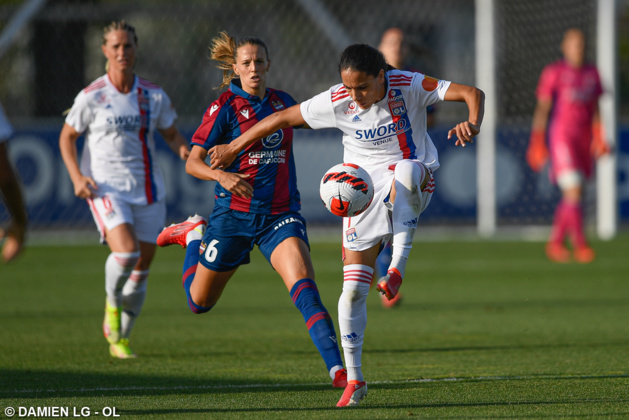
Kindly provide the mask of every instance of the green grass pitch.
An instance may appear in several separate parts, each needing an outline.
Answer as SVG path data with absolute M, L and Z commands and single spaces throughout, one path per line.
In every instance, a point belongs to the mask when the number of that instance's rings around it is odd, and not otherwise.
M 150 276 L 147 302 L 130 340 L 140 358 L 133 360 L 111 360 L 101 329 L 105 295 L 103 274 L 107 248 L 96 246 L 30 246 L 16 263 L 0 267 L 0 418 L 6 418 L 6 408 L 68 407 L 71 413 L 86 408 L 103 416 L 103 407 L 114 407 L 120 418 L 314 419 L 415 418 L 621 418 L 629 415 L 629 237 L 626 233 L 611 241 L 593 243 L 599 257 L 591 265 L 548 263 L 541 242 L 493 241 L 416 242 L 402 288 L 403 304 L 395 309 L 383 309 L 374 289 L 368 299 L 368 323 L 362 365 L 370 392 L 358 408 L 339 409 L 334 406 L 343 391 L 332 389 L 325 367 L 309 338 L 303 321 L 281 281 L 256 250 L 251 264 L 240 269 L 228 286 L 222 298 L 210 313 L 200 316 L 189 313 L 179 277 L 184 253 L 178 246 L 159 250 Z M 311 247 L 320 293 L 338 328 L 337 303 L 342 285 L 340 243 L 316 243 Z

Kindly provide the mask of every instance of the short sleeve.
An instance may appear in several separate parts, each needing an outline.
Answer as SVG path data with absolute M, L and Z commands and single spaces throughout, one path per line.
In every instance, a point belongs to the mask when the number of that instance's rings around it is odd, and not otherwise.
M 161 94 L 162 100 L 160 111 L 157 122 L 157 129 L 165 129 L 169 128 L 174 125 L 177 118 L 177 114 L 175 109 L 168 95 L 162 90 Z
M 444 101 L 446 93 L 452 82 L 449 81 L 437 79 L 433 77 L 424 75 L 420 73 L 414 73 L 412 84 L 413 90 L 419 95 L 419 99 L 422 106 L 428 107 L 440 101 Z
M 93 114 L 89 106 L 86 93 L 85 95 L 83 91 L 78 94 L 70 111 L 65 120 L 67 124 L 75 129 L 79 133 L 86 131 L 93 119 Z
M 557 72 L 554 66 L 548 66 L 542 71 L 536 90 L 536 98 L 539 100 L 551 100 L 553 97 L 556 84 L 555 81 Z
M 330 91 L 325 91 L 308 100 L 301 103 L 300 108 L 302 116 L 310 128 L 314 129 L 331 128 L 336 127 L 336 123 L 334 111 L 332 103 Z
M 204 114 L 202 122 L 193 135 L 191 141 L 191 145 L 201 146 L 207 150 L 216 145 L 223 136 L 224 131 L 228 131 L 229 121 L 229 106 L 225 104 L 222 97 L 215 101 L 207 108 Z

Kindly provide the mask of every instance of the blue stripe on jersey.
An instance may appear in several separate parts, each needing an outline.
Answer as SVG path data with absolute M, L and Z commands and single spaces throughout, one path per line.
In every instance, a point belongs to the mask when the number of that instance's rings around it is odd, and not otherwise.
M 148 133 L 150 125 L 151 112 L 148 91 L 138 87 L 137 92 L 138 107 L 139 107 L 141 127 L 139 133 L 139 138 L 142 143 L 142 148 L 145 166 L 144 172 L 145 184 L 145 192 L 148 205 L 156 201 L 157 195 L 156 185 L 154 181 L 153 161 L 148 144 Z
M 401 90 L 393 87 L 389 91 L 388 105 L 395 127 L 400 127 L 400 124 L 405 127 L 409 127 L 409 131 L 402 131 L 397 134 L 398 141 L 401 152 L 402 151 L 404 159 L 416 159 L 416 146 L 413 137 L 413 132 L 404 97 Z M 396 84 L 392 83 L 390 84 L 393 86 Z
M 289 211 L 300 211 L 299 193 L 297 189 L 295 164 L 292 150 L 293 128 L 286 128 L 252 144 L 240 153 L 227 171 L 251 175 L 247 180 L 254 188 L 252 200 L 233 196 L 218 183 L 215 188 L 216 204 L 236 210 L 260 214 L 277 214 Z M 237 83 L 232 82 L 230 90 L 224 93 L 206 111 L 203 122 L 193 137 L 192 144 L 208 149 L 217 144 L 228 144 L 260 120 L 273 113 L 289 107 L 296 103 L 292 97 L 284 92 L 268 89 L 264 99 L 252 96 L 243 91 Z

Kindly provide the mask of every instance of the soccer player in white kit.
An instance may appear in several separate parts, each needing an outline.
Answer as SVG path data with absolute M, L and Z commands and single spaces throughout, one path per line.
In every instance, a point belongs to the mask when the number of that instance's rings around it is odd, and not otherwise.
M 448 138 L 456 137 L 455 145 L 465 146 L 479 133 L 484 111 L 484 93 L 477 88 L 436 79 L 417 73 L 396 70 L 389 67 L 378 50 L 368 45 L 358 44 L 347 47 L 340 58 L 339 69 L 342 82 L 302 103 L 267 117 L 231 143 L 210 149 L 212 167 L 227 166 L 241 149 L 283 127 L 306 125 L 314 129 L 336 127 L 343 132 L 344 162 L 358 164 L 368 171 L 373 181 L 375 194 L 372 203 L 363 214 L 343 220 L 344 283 L 338 306 L 340 331 L 348 376 L 348 385 L 338 403 L 339 407 L 356 405 L 368 393 L 361 367 L 362 348 L 367 319 L 366 300 L 372 280 L 376 258 L 386 241 L 392 240 L 393 256 L 387 273 L 378 283 L 377 288 L 390 299 L 394 298 L 402 282 L 419 215 L 429 203 L 435 186 L 432 174 L 439 166 L 436 148 L 426 131 L 426 108 L 439 101 L 465 102 L 469 112 L 468 120 L 458 124 L 448 132 Z
M 165 189 L 162 173 L 156 162 L 154 134 L 157 129 L 174 153 L 185 161 L 190 153 L 187 142 L 175 126 L 177 115 L 168 96 L 160 87 L 135 75 L 134 69 L 137 47 L 137 38 L 134 27 L 123 21 L 116 21 L 104 28 L 102 51 L 108 61 L 106 74 L 98 78 L 78 94 L 62 128 L 59 141 L 62 156 L 71 178 L 76 196 L 86 199 L 101 235 L 101 242 L 106 242 L 112 251 L 105 264 L 106 304 L 103 332 L 110 345 L 110 355 L 117 358 L 137 357 L 129 347 L 129 335 L 144 302 L 150 265 L 156 250 L 156 240 L 164 225 L 166 216 Z M 79 166 L 76 142 L 81 135 L 85 134 L 85 145 Z

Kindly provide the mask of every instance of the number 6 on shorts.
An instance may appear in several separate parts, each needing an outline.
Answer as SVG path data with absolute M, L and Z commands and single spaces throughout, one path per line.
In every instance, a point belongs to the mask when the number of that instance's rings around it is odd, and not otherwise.
M 216 259 L 218 253 L 218 249 L 214 246 L 220 242 L 214 238 L 208 245 L 205 251 L 205 257 L 208 262 L 214 262 Z

